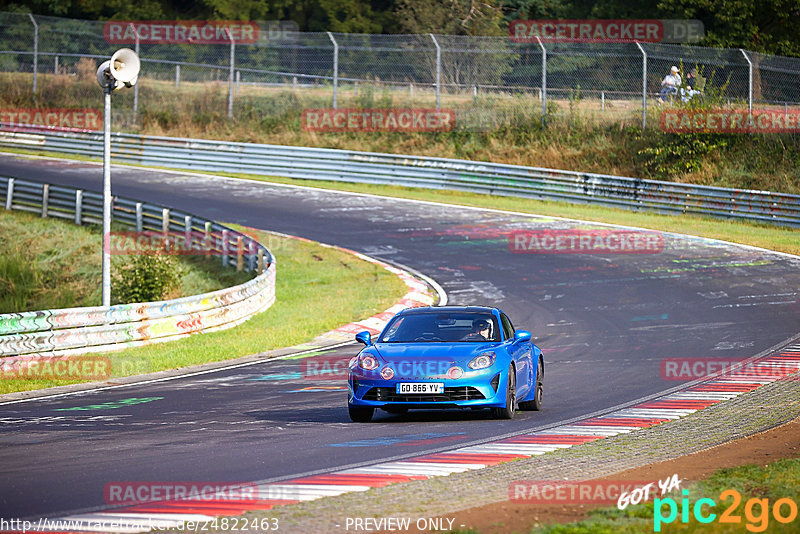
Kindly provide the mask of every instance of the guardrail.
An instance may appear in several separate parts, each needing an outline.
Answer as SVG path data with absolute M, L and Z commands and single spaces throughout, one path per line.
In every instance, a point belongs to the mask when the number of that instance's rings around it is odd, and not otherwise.
M 435 189 L 445 189 L 538 199 L 606 205 L 626 209 L 676 214 L 694 214 L 800 227 L 800 195 L 725 188 L 648 180 L 617 176 L 475 161 L 339 150 L 122 134 L 113 134 L 112 139 L 112 159 L 117 162 L 193 170 L 279 176 L 304 179 L 395 185 Z M 102 134 L 93 132 L 60 132 L 0 123 L 0 146 L 5 146 L 93 156 L 102 154 Z
M 272 305 L 275 298 L 276 263 L 268 249 L 249 236 L 227 227 L 184 212 L 141 202 L 114 197 L 112 221 L 134 228 L 139 232 L 148 231 L 168 236 L 183 235 L 186 241 L 181 247 L 196 249 L 199 253 L 221 255 L 223 265 L 259 272 L 256 277 L 243 284 L 213 292 L 171 300 L 110 306 L 36 311 L 0 315 L 0 357 L 16 356 L 20 357 L 63 356 L 110 350 L 176 339 L 200 332 L 208 332 L 233 327 Z M 77 224 L 102 224 L 103 194 L 71 188 L 33 182 L 0 176 L 0 197 L 6 210 L 16 210 L 32 212 L 48 217 L 67 219 Z

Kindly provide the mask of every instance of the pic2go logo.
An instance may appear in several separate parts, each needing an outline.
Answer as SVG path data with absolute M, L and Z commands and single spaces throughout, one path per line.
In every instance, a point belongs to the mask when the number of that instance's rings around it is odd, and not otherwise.
M 770 512 L 775 520 L 783 524 L 791 523 L 797 518 L 798 512 L 797 505 L 791 498 L 782 498 L 775 501 L 771 508 L 768 498 L 751 498 L 744 504 L 745 528 L 751 532 L 763 532 L 768 528 Z M 714 522 L 718 515 L 709 511 L 718 504 L 713 499 L 707 498 L 698 499 L 692 507 L 689 501 L 689 490 L 683 489 L 680 507 L 681 523 L 689 523 L 690 510 L 696 521 L 705 524 Z M 670 524 L 676 520 L 679 512 L 678 503 L 673 499 L 668 497 L 654 499 L 654 532 L 661 532 L 662 524 Z M 742 524 L 742 516 L 735 514 L 743 498 L 737 490 L 729 489 L 721 492 L 719 496 L 720 502 L 731 499 L 731 503 L 719 517 L 718 522 L 728 524 Z

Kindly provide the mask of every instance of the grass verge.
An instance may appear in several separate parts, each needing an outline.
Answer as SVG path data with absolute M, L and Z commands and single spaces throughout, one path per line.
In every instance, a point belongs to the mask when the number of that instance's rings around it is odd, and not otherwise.
M 94 226 L 78 226 L 59 219 L 43 219 L 37 215 L 24 212 L 0 210 L 0 251 L 4 252 L 0 260 L 0 314 L 32 310 L 95 306 L 101 305 L 101 256 L 102 230 Z M 166 299 L 208 292 L 242 283 L 251 278 L 250 274 L 222 268 L 216 258 L 179 256 L 171 257 L 181 274 L 177 286 L 166 294 Z M 111 263 L 115 268 L 125 263 L 126 257 L 114 256 Z
M 584 521 L 560 525 L 548 525 L 530 531 L 545 534 L 583 534 L 587 533 L 610 534 L 614 533 L 675 532 L 721 533 L 734 532 L 798 532 L 797 504 L 800 499 L 800 459 L 783 459 L 764 466 L 748 465 L 718 470 L 707 479 L 684 488 L 689 494 L 674 493 L 664 497 L 664 502 L 653 501 L 628 507 L 623 511 L 613 507 L 592 510 Z M 710 522 L 700 522 L 695 515 L 695 508 L 705 518 L 714 517 Z M 784 499 L 777 510 L 781 517 L 792 521 L 780 522 L 776 517 L 776 504 L 780 499 Z M 669 499 L 674 501 L 675 517 L 668 521 L 672 514 Z M 713 506 L 706 500 L 700 508 L 695 507 L 700 499 L 711 499 Z M 734 493 L 723 493 L 728 490 L 735 490 L 740 497 L 738 501 Z M 722 522 L 722 514 L 728 514 L 729 522 Z M 655 524 L 655 512 L 661 519 Z M 682 515 L 685 506 L 686 516 Z
M 254 231 L 259 241 L 268 245 L 277 258 L 278 266 L 276 301 L 269 309 L 236 328 L 219 332 L 196 335 L 172 342 L 133 348 L 110 354 L 113 377 L 141 374 L 230 359 L 305 342 L 326 331 L 385 310 L 407 293 L 406 285 L 394 275 L 379 266 L 358 259 L 350 254 L 318 244 L 279 236 L 261 231 Z M 14 380 L 0 380 L 0 394 L 77 383 L 63 380 Z
M 422 155 L 508 163 L 738 188 L 800 193 L 800 137 L 795 133 L 754 134 L 696 133 L 668 133 L 659 128 L 661 111 L 684 107 L 679 101 L 669 106 L 649 106 L 646 131 L 641 129 L 641 102 L 635 98 L 625 100 L 609 99 L 601 111 L 599 100 L 577 93 L 548 98 L 548 118 L 543 128 L 538 97 L 534 94 L 509 94 L 480 91 L 480 94 L 443 92 L 440 105 L 456 113 L 455 130 L 447 132 L 316 132 L 304 130 L 301 116 L 305 109 L 331 107 L 331 87 L 296 89 L 242 85 L 237 88 L 232 119 L 227 118 L 228 84 L 217 81 L 198 82 L 157 80 L 146 75 L 139 78 L 139 109 L 133 114 L 133 91 L 116 94 L 112 129 L 130 133 Z M 38 94 L 32 95 L 30 74 L 0 73 L 0 108 L 98 108 L 95 61 L 85 58 L 72 76 L 40 73 Z M 362 82 L 358 87 L 348 84 L 341 85 L 337 96 L 339 108 L 438 108 L 434 91 L 393 90 Z M 728 106 L 726 94 L 709 95 L 687 106 L 703 105 L 710 110 Z M 731 105 L 741 109 L 742 103 L 734 100 Z

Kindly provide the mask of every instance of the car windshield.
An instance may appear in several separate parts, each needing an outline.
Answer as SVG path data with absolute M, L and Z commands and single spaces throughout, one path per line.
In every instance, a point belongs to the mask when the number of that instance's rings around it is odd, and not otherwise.
M 473 313 L 421 313 L 396 316 L 390 323 L 377 342 L 386 343 L 439 342 L 497 342 L 501 340 L 497 322 L 493 315 L 488 313 Z

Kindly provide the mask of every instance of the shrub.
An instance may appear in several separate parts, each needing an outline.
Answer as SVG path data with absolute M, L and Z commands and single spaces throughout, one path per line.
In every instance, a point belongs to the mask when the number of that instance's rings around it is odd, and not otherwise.
M 182 272 L 174 257 L 155 254 L 144 254 L 133 256 L 115 269 L 112 274 L 112 297 L 116 303 L 147 302 L 161 300 L 167 297 L 168 292 L 176 288 L 179 284 Z

